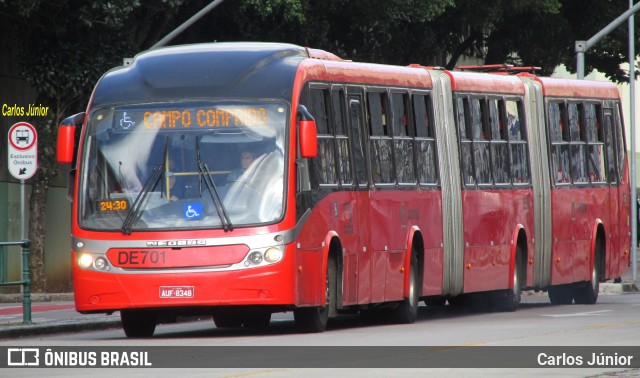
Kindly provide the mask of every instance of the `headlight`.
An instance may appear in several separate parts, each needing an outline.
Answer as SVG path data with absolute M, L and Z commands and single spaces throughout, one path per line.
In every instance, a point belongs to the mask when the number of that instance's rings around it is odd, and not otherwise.
M 256 251 L 249 254 L 248 259 L 252 264 L 257 265 L 261 263 L 263 259 L 262 255 L 260 252 Z
M 269 248 L 265 253 L 265 260 L 270 263 L 274 263 L 279 261 L 283 258 L 283 253 L 280 249 L 276 248 Z
M 78 264 L 81 268 L 86 269 L 88 269 L 93 263 L 93 257 L 89 254 L 82 254 L 78 260 Z
M 99 257 L 95 260 L 95 264 L 94 265 L 96 269 L 101 270 L 109 270 L 110 268 L 108 264 L 106 259 L 103 257 Z

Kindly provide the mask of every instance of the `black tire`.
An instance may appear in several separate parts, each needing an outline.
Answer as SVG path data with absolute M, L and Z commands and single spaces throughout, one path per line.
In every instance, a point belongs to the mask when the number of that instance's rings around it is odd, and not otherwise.
M 266 328 L 270 325 L 271 313 L 269 312 L 259 312 L 255 313 L 250 313 L 246 314 L 243 318 L 243 323 L 244 327 L 258 329 L 262 328 Z
M 408 297 L 403 300 L 396 308 L 392 310 L 392 319 L 395 323 L 404 324 L 410 324 L 415 322 L 417 318 L 418 308 L 420 293 L 420 284 L 418 268 L 418 261 L 416 255 L 412 254 L 410 263 L 409 280 L 409 290 Z
M 157 323 L 157 313 L 152 311 L 136 310 L 122 310 L 120 313 L 122 326 L 126 336 L 129 338 L 148 338 L 152 336 L 155 330 Z
M 449 307 L 456 309 L 462 309 L 470 307 L 471 300 L 470 302 L 468 294 L 463 294 L 457 296 L 448 298 L 447 301 Z
M 336 263 L 335 259 L 330 257 L 328 261 L 326 280 L 326 297 L 325 306 L 309 307 L 299 308 L 294 310 L 294 314 L 295 324 L 301 332 L 308 333 L 319 333 L 325 331 L 330 313 L 336 313 L 336 295 L 337 291 L 336 272 Z
M 577 288 L 573 289 L 573 296 L 576 304 L 595 304 L 597 301 L 599 293 L 599 286 L 600 276 L 602 269 L 601 260 L 603 245 L 601 239 L 597 239 L 596 250 L 594 253 L 594 263 L 590 281 L 586 283 L 584 287 Z
M 548 293 L 551 303 L 555 305 L 565 305 L 573 303 L 573 293 L 570 287 L 565 285 L 561 285 L 559 286 L 553 286 L 548 289 Z
M 424 302 L 427 307 L 443 307 L 445 306 L 447 301 L 446 298 L 442 297 L 432 297 L 424 299 Z
M 212 316 L 214 323 L 217 328 L 238 328 L 242 326 L 243 321 L 241 317 L 236 314 L 228 313 L 217 313 Z
M 521 300 L 522 288 L 522 284 L 521 280 L 525 277 L 522 271 L 523 263 L 522 265 L 523 252 L 520 246 L 518 246 L 516 252 L 516 258 L 513 275 L 513 288 L 498 294 L 496 306 L 500 311 L 512 312 L 517 310 L 517 308 Z

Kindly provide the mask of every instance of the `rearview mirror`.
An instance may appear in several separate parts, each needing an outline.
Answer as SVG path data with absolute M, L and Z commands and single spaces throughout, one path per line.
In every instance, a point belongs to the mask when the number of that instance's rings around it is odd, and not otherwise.
M 299 104 L 298 111 L 298 125 L 299 139 L 300 153 L 302 158 L 315 158 L 318 152 L 317 143 L 317 135 L 316 122 L 308 111 L 305 106 Z
M 76 136 L 76 132 L 80 131 L 84 122 L 85 113 L 79 113 L 64 119 L 61 123 L 58 129 L 57 142 L 56 157 L 58 164 L 72 164 L 77 153 Z

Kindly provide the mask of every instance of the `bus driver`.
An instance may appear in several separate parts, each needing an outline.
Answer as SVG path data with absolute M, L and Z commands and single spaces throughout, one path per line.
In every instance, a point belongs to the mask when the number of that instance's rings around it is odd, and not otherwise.
M 251 151 L 243 150 L 240 155 L 240 168 L 231 171 L 227 177 L 227 183 L 232 183 L 239 180 L 239 179 L 250 166 L 256 158 L 256 154 Z

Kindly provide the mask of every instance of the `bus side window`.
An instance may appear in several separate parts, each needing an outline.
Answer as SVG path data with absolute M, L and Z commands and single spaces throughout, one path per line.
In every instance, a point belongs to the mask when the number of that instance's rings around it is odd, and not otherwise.
M 585 149 L 584 133 L 582 131 L 581 119 L 580 115 L 582 108 L 582 104 L 572 103 L 567 104 L 567 112 L 569 124 L 570 138 L 570 156 L 572 168 L 573 183 L 583 184 L 588 182 Z
M 508 100 L 505 102 L 506 114 L 506 122 L 507 136 L 510 152 L 510 175 L 514 184 L 525 184 L 530 182 L 529 156 L 523 119 L 520 114 L 521 112 L 521 101 Z
M 415 184 L 416 180 L 414 160 L 414 145 L 413 140 L 415 135 L 413 119 L 409 116 L 408 111 L 410 108 L 408 93 L 403 93 L 391 92 L 392 111 L 393 115 L 392 120 L 393 139 L 395 159 L 396 172 L 398 183 L 405 184 Z
M 587 103 L 584 107 L 584 122 L 587 146 L 587 165 L 589 178 L 592 183 L 602 183 L 606 182 L 606 171 L 604 155 L 604 136 L 599 118 L 601 111 L 601 105 Z
M 434 125 L 430 121 L 430 105 L 431 101 L 430 96 L 421 94 L 414 94 L 412 98 L 415 126 L 415 133 L 417 172 L 419 183 L 423 185 L 436 184 L 437 180 L 435 141 L 435 136 L 433 130 Z
M 504 104 L 503 100 L 490 99 L 487 101 L 489 110 L 489 125 L 491 132 L 491 152 L 493 173 L 496 185 L 501 185 L 510 184 L 509 170 L 508 147 L 506 136 L 503 132 Z
M 371 165 L 371 173 L 374 184 L 390 184 L 395 182 L 395 172 L 393 168 L 393 142 L 387 122 L 389 115 L 387 103 L 388 104 L 386 92 L 367 92 L 367 98 L 368 102 L 367 111 L 369 123 L 369 142 Z
M 604 128 L 606 151 L 607 151 L 606 155 L 607 177 L 609 183 L 614 184 L 618 182 L 617 176 L 616 161 L 616 145 L 614 137 L 613 122 L 613 114 L 611 108 L 605 108 L 603 111 L 604 124 Z
M 564 127 L 565 104 L 561 102 L 549 102 L 547 106 L 548 108 L 548 119 L 549 141 L 551 144 L 551 162 L 550 172 L 556 184 L 570 184 L 570 178 L 569 139 L 568 127 Z
M 345 110 L 345 96 L 344 89 L 337 87 L 331 90 L 331 96 L 333 124 L 335 127 L 336 149 L 337 157 L 337 172 L 341 185 L 353 185 L 353 180 L 351 166 L 349 143 L 346 123 L 345 120 L 346 115 Z
M 622 172 L 624 171 L 624 167 L 626 156 L 626 147 L 624 131 L 622 123 L 621 112 L 620 107 L 620 103 L 617 103 L 614 108 L 615 115 L 614 122 L 614 128 L 615 128 L 617 144 L 616 145 L 617 149 L 618 161 L 618 171 L 620 176 L 622 177 Z
M 475 185 L 476 182 L 474 172 L 472 149 L 471 134 L 470 128 L 467 116 L 469 115 L 469 99 L 466 97 L 456 97 L 456 115 L 458 135 L 461 151 L 461 169 L 464 184 L 468 186 Z
M 310 88 L 311 106 L 310 111 L 316 122 L 318 137 L 318 155 L 313 161 L 314 175 L 315 179 L 319 185 L 337 185 L 337 178 L 335 160 L 335 144 L 331 126 L 329 122 L 331 112 L 329 108 L 330 103 L 329 92 L 327 88 Z
M 487 137 L 489 133 L 489 128 L 486 124 L 488 121 L 486 100 L 478 98 L 469 98 L 470 117 L 472 133 L 473 157 L 475 172 L 475 176 L 478 184 L 492 184 L 491 171 L 491 163 L 489 149 L 489 142 Z

